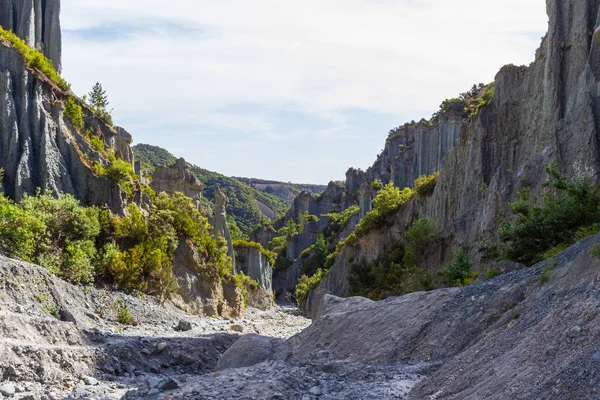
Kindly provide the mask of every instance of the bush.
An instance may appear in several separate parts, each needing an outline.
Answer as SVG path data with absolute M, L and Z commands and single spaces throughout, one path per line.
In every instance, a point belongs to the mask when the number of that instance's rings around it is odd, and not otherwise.
M 118 184 L 125 182 L 130 181 L 133 170 L 131 164 L 127 162 L 120 159 L 116 159 L 106 168 L 105 173 L 106 178 L 112 182 Z
M 124 301 L 121 297 L 117 302 L 118 308 L 118 320 L 121 324 L 128 325 L 133 325 L 133 318 L 130 311 L 126 306 Z
M 517 217 L 512 224 L 506 223 L 500 228 L 499 236 L 504 248 L 504 258 L 531 265 L 555 254 L 583 237 L 597 232 L 600 221 L 600 189 L 587 179 L 573 180 L 567 180 L 557 172 L 555 165 L 547 168 L 550 178 L 545 186 L 552 188 L 552 192 L 546 194 L 540 199 L 533 198 L 527 189 L 520 192 L 518 201 L 510 204 L 511 209 Z
M 445 276 L 447 285 L 452 286 L 464 286 L 468 281 L 471 276 L 473 265 L 465 251 L 461 250 L 457 252 L 449 266 L 439 271 L 440 275 Z
M 407 241 L 406 249 L 403 260 L 404 264 L 410 267 L 417 265 L 417 255 L 423 252 L 426 248 L 426 246 L 438 237 L 438 230 L 437 226 L 433 220 L 423 217 L 421 217 L 415 221 L 407 231 L 406 235 Z
M 226 243 L 213 237 L 207 219 L 200 214 L 190 200 L 181 194 L 169 195 L 161 193 L 151 207 L 146 218 L 134 204 L 129 205 L 127 217 L 112 216 L 108 210 L 100 210 L 96 207 L 84 207 L 69 194 L 56 199 L 49 194 L 39 194 L 34 197 L 25 197 L 19 205 L 0 195 L 0 251 L 10 257 L 15 257 L 39 264 L 55 274 L 71 282 L 87 284 L 100 277 L 114 283 L 123 290 L 138 290 L 165 299 L 177 290 L 177 285 L 172 273 L 173 257 L 181 236 L 188 239 L 198 250 L 201 260 L 201 274 L 208 279 L 218 279 L 231 275 L 233 271 L 231 259 L 227 255 Z
M 106 144 L 105 143 L 100 136 L 98 136 L 92 133 L 88 137 L 90 144 L 94 150 L 100 153 L 103 153 L 105 149 Z M 106 171 L 104 171 L 103 174 L 106 174 Z
M 74 127 L 80 132 L 84 129 L 84 125 L 83 112 L 82 107 L 78 104 L 76 102 L 73 96 L 69 96 L 67 101 L 65 104 L 65 113 L 66 117 L 70 120 Z
M 429 176 L 423 175 L 417 178 L 414 183 L 414 189 L 417 194 L 422 197 L 427 197 L 432 195 L 435 189 L 437 178 L 439 176 L 439 172 L 435 172 L 435 173 Z
M 58 74 L 50 60 L 40 52 L 29 47 L 24 40 L 23 40 L 11 31 L 0 28 L 0 40 L 9 42 L 18 52 L 20 52 L 28 66 L 37 69 L 45 75 L 49 79 L 65 91 L 70 91 L 70 85 Z
M 327 271 L 322 269 L 318 269 L 314 275 L 310 277 L 306 275 L 302 275 L 299 280 L 296 286 L 295 293 L 296 300 L 298 305 L 302 305 L 307 300 L 309 295 L 311 291 L 318 287 L 320 282 L 327 272 Z
M 377 191 L 381 189 L 383 185 L 382 181 L 380 179 L 376 179 L 372 181 L 370 185 L 371 189 L 375 190 Z
M 234 240 L 232 243 L 234 247 L 248 248 L 250 247 L 255 248 L 259 250 L 261 254 L 265 256 L 269 262 L 271 266 L 274 266 L 275 264 L 277 254 L 271 251 L 267 250 L 259 243 L 250 241 L 242 240 Z
M 358 224 L 355 232 L 358 237 L 362 237 L 374 229 L 383 225 L 384 222 L 387 217 L 395 212 L 404 204 L 411 200 L 414 196 L 415 192 L 409 188 L 401 190 L 394 186 L 394 184 L 390 182 L 380 191 L 372 202 L 373 208 Z
M 501 275 L 501 271 L 496 268 L 490 268 L 492 269 L 487 269 L 485 272 L 485 276 L 487 280 L 492 279 L 496 277 Z
M 336 234 L 342 231 L 348 224 L 352 218 L 360 213 L 360 209 L 359 206 L 354 205 L 339 213 L 333 213 L 325 214 L 322 216 L 330 218 L 328 225 L 325 229 L 324 232 L 328 237 Z
M 250 299 L 250 292 L 258 291 L 259 285 L 257 281 L 242 273 L 234 275 L 234 277 L 236 284 L 241 291 L 243 296 L 245 305 L 247 306 Z
M 300 269 L 300 273 L 306 275 L 310 276 L 316 273 L 317 270 L 324 267 L 328 257 L 329 253 L 329 244 L 322 233 L 318 237 L 316 242 L 311 248 L 313 254 L 309 257 L 301 264 Z

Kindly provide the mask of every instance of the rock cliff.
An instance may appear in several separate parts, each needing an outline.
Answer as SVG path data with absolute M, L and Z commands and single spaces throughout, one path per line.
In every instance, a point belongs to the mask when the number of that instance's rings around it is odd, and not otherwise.
M 120 214 L 124 212 L 127 195 L 118 185 L 98 175 L 93 170 L 92 165 L 95 161 L 105 166 L 109 163 L 73 125 L 65 116 L 65 104 L 69 94 L 64 92 L 51 82 L 40 72 L 27 67 L 21 54 L 7 44 L 0 42 L 0 167 L 5 170 L 3 185 L 5 193 L 18 201 L 26 194 L 33 194 L 39 188 L 57 193 L 70 193 L 81 199 L 87 204 L 108 205 L 113 212 Z M 107 147 L 128 147 L 114 129 L 96 116 L 83 104 L 82 110 L 86 128 L 102 139 Z
M 188 313 L 198 315 L 230 317 L 236 318 L 244 313 L 244 300 L 241 292 L 233 278 L 223 280 L 219 279 L 204 279 L 200 273 L 203 269 L 202 258 L 192 243 L 184 238 L 180 238 L 173 262 L 173 274 L 177 281 L 179 287 L 177 295 L 172 301 L 178 308 Z
M 256 281 L 260 287 L 268 291 L 272 291 L 272 267 L 267 257 L 263 254 L 261 252 L 259 248 L 250 246 L 235 246 L 236 258 L 236 266 L 235 273 L 243 273 Z
M 432 137 L 435 154 L 419 155 L 429 139 L 418 136 L 418 132 L 430 132 L 431 128 L 422 123 L 405 128 L 390 136 L 386 148 L 373 167 L 364 173 L 352 171 L 346 183 L 348 192 L 355 192 L 362 181 L 378 178 L 385 182 L 392 180 L 398 186 L 408 186 L 417 175 L 439 169 L 441 173 L 432 197 L 424 201 L 416 199 L 392 218 L 392 228 L 376 232 L 359 241 L 357 248 L 344 247 L 319 288 L 335 294 L 346 295 L 348 288 L 348 260 L 364 257 L 372 259 L 391 250 L 392 241 L 402 236 L 411 220 L 418 215 L 424 215 L 434 220 L 440 230 L 442 243 L 431 257 L 436 258 L 441 265 L 456 248 L 465 248 L 476 258 L 478 245 L 497 231 L 501 217 L 508 214 L 508 204 L 522 187 L 531 187 L 534 193 L 540 190 L 546 176 L 545 165 L 556 161 L 560 170 L 569 177 L 588 177 L 597 182 L 599 177 L 600 160 L 598 128 L 600 123 L 600 48 L 592 43 L 593 32 L 600 22 L 599 3 L 590 1 L 570 2 L 563 0 L 547 0 L 549 30 L 535 56 L 535 61 L 528 67 L 504 66 L 495 78 L 495 92 L 489 104 L 469 120 L 461 120 L 451 115 L 441 121 Z M 369 244 L 379 243 L 377 252 L 372 252 Z M 450 150 L 443 158 L 441 151 Z
M 60 11 L 61 5 L 60 0 L 0 0 L 0 24 L 4 29 L 11 30 L 24 40 L 31 48 L 40 48 L 45 55 L 51 60 L 56 70 L 60 73 L 62 66 L 62 45 L 60 19 Z
M 227 222 L 227 217 L 226 210 L 228 199 L 226 195 L 221 190 L 219 186 L 215 186 L 215 203 L 214 226 L 214 231 L 215 236 L 223 238 L 227 243 L 228 250 L 227 254 L 233 261 L 233 265 L 236 266 L 235 254 L 229 229 Z
M 202 195 L 203 185 L 191 171 L 190 167 L 184 159 L 180 158 L 172 166 L 156 166 L 151 181 L 151 187 L 158 193 L 165 191 L 169 193 L 180 192 L 193 199 L 201 199 Z

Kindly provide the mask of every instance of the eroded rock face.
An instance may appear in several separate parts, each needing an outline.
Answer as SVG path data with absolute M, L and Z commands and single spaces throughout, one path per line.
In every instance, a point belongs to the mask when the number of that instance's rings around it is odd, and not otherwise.
M 259 249 L 255 247 L 235 247 L 236 257 L 236 274 L 241 272 L 257 281 L 260 287 L 268 291 L 272 291 L 272 268 L 267 257 L 263 255 Z
M 354 257 L 372 259 L 369 246 L 375 243 L 390 247 L 397 237 L 402 237 L 411 218 L 406 213 L 425 215 L 435 221 L 445 242 L 444 251 L 437 255 L 443 265 L 452 255 L 452 249 L 465 248 L 475 260 L 478 256 L 476 249 L 480 241 L 494 237 L 502 217 L 510 214 L 508 203 L 514 200 L 518 191 L 525 186 L 531 187 L 534 194 L 539 192 L 546 177 L 545 165 L 557 162 L 559 169 L 569 177 L 588 177 L 597 182 L 600 174 L 599 128 L 600 122 L 600 48 L 592 43 L 594 30 L 600 21 L 600 4 L 586 1 L 571 4 L 565 0 L 548 0 L 549 31 L 536 54 L 535 61 L 528 67 L 504 66 L 496 76 L 495 93 L 488 105 L 468 123 L 450 116 L 436 128 L 420 124 L 406 127 L 390 138 L 383 153 L 372 168 L 361 176 L 364 181 L 378 178 L 385 182 L 391 180 L 399 187 L 410 186 L 417 175 L 441 170 L 433 196 L 425 201 L 416 199 L 395 216 L 396 221 L 390 229 L 375 232 L 359 242 L 359 249 L 344 248 L 320 287 L 336 295 L 347 295 L 349 271 L 347 263 Z M 440 151 L 435 155 L 425 157 L 416 150 L 428 147 L 424 132 L 429 132 Z M 443 150 L 448 148 L 457 145 L 441 158 Z M 353 175 L 351 187 L 358 187 Z
M 205 278 L 201 274 L 203 264 L 200 255 L 192 243 L 184 238 L 180 238 L 179 244 L 174 256 L 173 269 L 173 274 L 179 286 L 178 295 L 172 300 L 176 307 L 190 314 L 212 316 L 239 317 L 244 311 L 244 300 L 241 292 L 233 279 L 223 280 Z
M 233 259 L 233 265 L 236 265 L 235 254 L 229 229 L 227 223 L 226 212 L 226 208 L 229 200 L 225 194 L 221 190 L 217 184 L 214 191 L 215 203 L 214 232 L 215 236 L 220 236 L 227 241 L 228 251 L 227 255 Z
M 28 70 L 20 54 L 10 47 L 0 44 L 0 167 L 5 170 L 3 185 L 4 190 L 7 195 L 18 201 L 26 194 L 35 194 L 38 188 L 56 193 L 69 193 L 82 200 L 84 204 L 106 205 L 116 214 L 123 214 L 127 198 L 126 193 L 116 184 L 94 174 L 91 167 L 91 162 L 99 162 L 105 166 L 109 165 L 72 126 L 70 122 L 65 118 L 62 101 L 66 100 L 62 94 L 54 92 L 50 86 Z M 94 117 L 90 110 L 84 107 L 84 120 L 108 145 L 116 133 L 110 126 Z
M 52 61 L 56 70 L 60 72 L 62 68 L 62 42 L 60 22 L 60 0 L 0 0 L 0 24 L 4 29 L 11 30 L 24 40 L 32 48 L 40 48 L 45 55 Z
M 156 167 L 152 178 L 151 187 L 158 193 L 165 191 L 169 193 L 180 192 L 193 199 L 198 199 L 202 197 L 203 185 L 191 171 L 190 167 L 184 159 L 180 157 L 173 166 L 160 166 Z

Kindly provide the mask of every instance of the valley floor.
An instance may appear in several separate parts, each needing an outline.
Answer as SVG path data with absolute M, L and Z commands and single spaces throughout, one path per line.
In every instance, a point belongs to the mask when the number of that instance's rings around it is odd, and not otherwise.
M 230 368 L 218 366 L 217 361 L 243 335 L 274 343 L 276 347 L 285 348 L 285 341 L 310 325 L 310 320 L 301 315 L 295 305 L 279 304 L 268 312 L 250 308 L 237 320 L 190 316 L 169 307 L 156 304 L 153 299 L 142 299 L 107 290 L 85 289 L 71 285 L 49 275 L 40 267 L 0 257 L 0 399 L 33 400 L 84 399 L 254 399 L 402 399 L 422 377 L 421 365 L 397 364 L 372 366 L 319 356 L 312 362 L 299 362 L 281 356 L 246 367 Z M 128 309 L 136 325 L 125 325 L 117 322 L 123 309 Z
M 60 399 L 69 398 L 114 399 L 122 398 L 129 391 L 141 398 L 153 397 L 163 398 L 191 377 L 209 373 L 223 353 L 243 334 L 252 333 L 285 340 L 308 326 L 311 321 L 298 314 L 294 305 L 278 305 L 268 312 L 249 308 L 243 317 L 236 320 L 191 316 L 153 303 L 152 299 L 141 299 L 95 288 L 83 289 L 68 284 L 50 276 L 41 268 L 0 257 L 0 398 L 29 399 Z M 128 309 L 137 325 L 129 326 L 118 322 L 120 310 Z M 188 330 L 181 330 L 180 325 Z

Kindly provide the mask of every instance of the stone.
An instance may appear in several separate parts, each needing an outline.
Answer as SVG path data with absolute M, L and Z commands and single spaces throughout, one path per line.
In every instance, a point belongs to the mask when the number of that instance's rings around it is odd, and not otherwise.
M 150 389 L 158 386 L 161 381 L 162 380 L 156 377 L 150 377 L 145 380 L 146 386 Z
M 270 338 L 265 337 L 254 334 L 248 334 L 240 337 L 221 357 L 217 362 L 216 371 L 231 368 L 240 368 L 255 365 L 268 359 L 272 356 L 274 349 L 273 343 Z
M 242 325 L 238 324 L 231 324 L 229 328 L 234 331 L 236 332 L 240 332 L 240 333 L 244 331 L 244 327 Z
M 571 334 L 576 335 L 582 332 L 582 328 L 579 326 L 575 326 L 571 328 L 570 331 Z
M 99 385 L 99 381 L 96 378 L 88 376 L 84 376 L 83 379 L 84 383 L 89 386 L 95 386 Z
M 0 393 L 2 396 L 11 397 L 15 395 L 16 391 L 15 385 L 11 384 L 12 383 L 8 383 L 0 386 Z
M 157 352 L 160 353 L 164 352 L 167 349 L 168 345 L 166 342 L 161 342 L 157 344 L 156 349 Z
M 141 350 L 140 353 L 145 356 L 149 356 L 151 355 L 151 351 L 149 349 L 145 348 Z
M 318 386 L 313 386 L 309 391 L 310 394 L 316 396 L 320 396 L 322 393 L 322 391 L 320 387 Z
M 592 361 L 599 362 L 600 362 L 600 351 L 596 352 L 592 357 Z
M 191 322 L 186 320 L 180 320 L 177 327 L 177 330 L 182 331 L 188 331 L 192 330 L 193 327 Z
M 174 390 L 178 388 L 179 386 L 178 382 L 171 378 L 167 378 L 159 383 L 157 387 L 160 391 Z
M 156 395 L 160 393 L 160 390 L 156 388 L 152 388 L 154 389 L 149 390 L 148 395 L 151 396 Z

